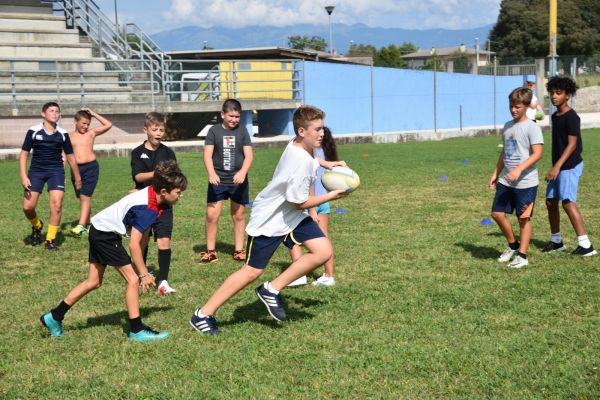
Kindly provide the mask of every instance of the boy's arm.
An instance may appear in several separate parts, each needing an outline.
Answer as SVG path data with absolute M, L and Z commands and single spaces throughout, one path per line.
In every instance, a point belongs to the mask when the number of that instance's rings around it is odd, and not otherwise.
M 510 182 L 518 180 L 523 171 L 531 167 L 542 158 L 543 148 L 543 144 L 532 144 L 531 147 L 532 154 L 521 164 L 516 167 L 512 170 L 506 175 L 506 180 Z
M 92 131 L 95 136 L 98 136 L 103 134 L 112 128 L 112 122 L 107 119 L 101 115 L 93 111 L 92 109 L 88 108 L 83 108 L 83 110 L 88 112 L 102 124 L 100 125 L 102 126 L 91 129 L 90 131 Z
M 204 155 L 204 164 L 208 174 L 209 182 L 214 185 L 218 184 L 220 183 L 220 179 L 215 170 L 214 167 L 212 158 L 214 150 L 215 145 L 205 145 L 203 153 Z
M 559 173 L 561 168 L 571 155 L 572 155 L 576 148 L 577 142 L 577 136 L 573 135 L 568 135 L 568 140 L 567 145 L 561 156 L 553 166 L 551 170 L 547 174 L 545 179 L 548 181 L 552 181 L 556 179 Z
M 73 172 L 75 179 L 75 183 L 74 185 L 77 190 L 81 189 L 82 183 L 81 177 L 75 157 L 73 153 L 69 154 L 66 154 L 66 158 Z
M 504 167 L 504 151 L 501 151 L 499 155 L 494 171 L 490 178 L 489 185 L 490 189 L 494 189 L 498 179 L 500 173 L 503 169 Z
M 152 172 L 139 173 L 135 175 L 134 176 L 134 180 L 138 183 L 142 183 L 149 180 L 153 179 L 154 175 L 154 171 L 150 171 Z
M 318 161 L 320 166 L 326 169 L 331 169 L 334 167 L 338 166 L 347 167 L 347 166 L 346 162 L 342 160 L 338 161 L 327 161 L 318 157 L 316 157 L 317 161 Z
M 131 163 L 130 163 L 132 171 L 132 176 L 133 180 L 137 183 L 142 183 L 149 180 L 153 178 L 154 174 L 154 171 L 147 172 L 143 172 L 146 168 L 140 160 L 136 151 L 138 149 L 134 149 L 131 154 Z
M 233 184 L 242 184 L 245 180 L 248 172 L 253 162 L 253 150 L 251 146 L 243 146 L 244 161 L 239 171 L 234 175 L 233 180 Z
M 26 191 L 30 191 L 31 183 L 27 175 L 27 169 L 26 171 L 27 164 L 27 160 L 29 153 L 28 151 L 22 150 L 21 151 L 19 155 L 19 169 L 21 181 L 21 183 L 23 187 Z
M 314 194 L 310 194 L 308 198 L 304 203 L 298 204 L 295 206 L 299 209 L 307 209 L 315 207 L 326 202 L 334 200 L 339 199 L 348 195 L 348 193 L 344 190 L 335 190 L 327 193 L 327 194 L 316 196 Z
M 141 232 L 132 226 L 129 247 L 134 269 L 140 278 L 140 284 L 143 291 L 145 291 L 156 284 L 154 276 L 149 273 L 144 262 L 141 244 L 143 236 L 143 232 Z

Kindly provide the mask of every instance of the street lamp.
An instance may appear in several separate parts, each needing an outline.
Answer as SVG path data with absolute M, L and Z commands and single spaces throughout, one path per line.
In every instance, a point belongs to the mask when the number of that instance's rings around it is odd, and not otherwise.
M 330 53 L 333 54 L 333 47 L 332 36 L 332 32 L 331 15 L 335 7 L 333 6 L 326 6 L 325 9 L 329 17 L 329 41 Z
M 434 133 L 437 133 L 437 84 L 436 80 L 437 68 L 436 55 L 437 51 L 435 47 L 432 47 L 430 51 L 430 55 L 432 56 L 433 65 L 434 69 L 433 80 L 433 97 L 434 129 Z

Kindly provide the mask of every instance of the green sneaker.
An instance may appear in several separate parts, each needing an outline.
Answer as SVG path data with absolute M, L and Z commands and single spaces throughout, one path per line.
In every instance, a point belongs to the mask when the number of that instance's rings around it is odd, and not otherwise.
M 84 226 L 79 224 L 70 230 L 71 234 L 77 237 L 81 237 L 81 235 L 88 232 L 88 229 Z
M 49 332 L 52 337 L 63 337 L 62 324 L 60 321 L 55 320 L 50 312 L 48 312 L 40 317 L 40 322 Z
M 167 339 L 170 335 L 170 333 L 166 331 L 158 332 L 146 326 L 142 330 L 136 333 L 129 332 L 129 337 L 130 341 L 135 342 L 142 342 L 162 340 Z

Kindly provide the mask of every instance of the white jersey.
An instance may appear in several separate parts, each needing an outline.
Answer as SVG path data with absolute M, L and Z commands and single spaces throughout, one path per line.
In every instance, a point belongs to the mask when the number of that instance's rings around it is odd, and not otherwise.
M 251 236 L 265 236 L 272 237 L 285 235 L 294 230 L 299 223 L 308 215 L 308 210 L 297 209 L 297 205 L 308 201 L 311 186 L 315 184 L 317 170 L 319 166 L 318 161 L 308 152 L 291 141 L 287 146 L 280 159 L 271 180 L 265 188 L 258 194 L 253 203 L 250 219 L 246 229 L 247 234 Z
M 528 119 L 534 120 L 536 119 L 537 107 L 535 108 L 527 107 L 526 111 L 526 115 Z M 532 96 L 531 104 L 538 104 L 538 98 L 537 98 L 534 93 Z

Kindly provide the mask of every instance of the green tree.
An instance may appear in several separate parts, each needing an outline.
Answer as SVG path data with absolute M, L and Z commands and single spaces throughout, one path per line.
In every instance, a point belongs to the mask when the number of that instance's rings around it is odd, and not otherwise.
M 549 5 L 547 0 L 502 0 L 498 19 L 490 34 L 492 50 L 497 52 L 500 58 L 512 58 L 517 61 L 548 56 L 549 50 L 548 43 L 549 21 Z M 600 43 L 600 6 L 598 0 L 560 0 L 558 6 L 558 30 L 557 51 L 559 55 L 592 55 Z
M 374 59 L 377 52 L 376 48 L 372 45 L 358 44 L 352 44 L 348 51 L 347 56 L 350 57 L 371 57 Z
M 448 55 L 448 61 L 453 61 L 453 68 L 455 72 L 470 72 L 471 66 L 470 60 L 467 54 L 460 51 L 456 51 Z
M 288 37 L 288 46 L 293 49 L 301 50 L 305 50 L 310 49 L 320 51 L 325 51 L 327 44 L 324 38 L 318 36 L 314 36 L 310 37 L 306 35 L 297 35 Z
M 413 44 L 409 42 L 406 42 L 399 46 L 391 45 L 386 47 L 382 47 L 377 53 L 375 57 L 374 65 L 379 66 L 400 68 L 405 67 L 406 63 L 404 59 L 400 56 L 407 54 L 417 51 L 417 47 Z

